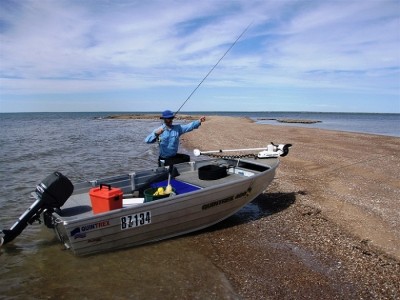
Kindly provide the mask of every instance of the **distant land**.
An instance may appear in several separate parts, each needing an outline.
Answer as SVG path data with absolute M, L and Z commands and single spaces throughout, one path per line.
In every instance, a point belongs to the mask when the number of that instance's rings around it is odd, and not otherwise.
M 123 119 L 146 120 L 156 120 L 160 119 L 159 115 L 155 114 L 120 114 L 116 115 L 111 115 L 103 118 L 106 119 L 116 119 L 120 120 Z M 318 120 L 298 119 L 292 119 L 284 118 L 280 119 L 272 118 L 259 118 L 256 120 L 274 120 L 278 122 L 285 123 L 290 123 L 311 124 L 318 123 L 323 122 Z M 196 120 L 200 117 L 196 116 L 190 115 L 180 115 L 174 118 L 177 120 Z

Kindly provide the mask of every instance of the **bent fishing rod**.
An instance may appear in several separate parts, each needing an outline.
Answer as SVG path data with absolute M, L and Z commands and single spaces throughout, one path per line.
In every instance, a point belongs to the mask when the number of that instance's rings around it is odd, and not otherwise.
M 235 45 L 245 33 L 249 28 L 252 24 L 254 22 L 251 22 L 237 38 L 227 50 L 223 55 L 200 82 L 183 103 L 175 113 L 174 116 L 174 118 L 186 103 L 192 96 L 201 85 L 212 72 L 222 60 Z

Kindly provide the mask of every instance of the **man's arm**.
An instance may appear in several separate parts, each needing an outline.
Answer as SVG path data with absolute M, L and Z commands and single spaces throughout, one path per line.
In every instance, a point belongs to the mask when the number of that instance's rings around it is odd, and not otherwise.
M 159 135 L 164 131 L 163 127 L 161 127 L 155 130 L 149 135 L 145 138 L 145 142 L 148 143 L 152 143 L 156 142 Z
M 181 125 L 182 130 L 182 134 L 188 132 L 189 132 L 200 127 L 201 123 L 205 121 L 205 117 L 203 116 L 198 120 L 197 120 L 185 125 Z

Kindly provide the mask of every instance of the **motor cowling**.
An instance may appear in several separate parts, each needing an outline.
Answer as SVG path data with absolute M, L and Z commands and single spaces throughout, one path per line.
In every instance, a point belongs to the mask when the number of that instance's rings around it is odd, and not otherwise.
M 64 205 L 64 204 L 73 192 L 74 187 L 70 180 L 65 176 L 59 172 L 55 172 L 45 178 L 36 188 L 36 193 L 43 203 L 44 208 L 59 208 Z

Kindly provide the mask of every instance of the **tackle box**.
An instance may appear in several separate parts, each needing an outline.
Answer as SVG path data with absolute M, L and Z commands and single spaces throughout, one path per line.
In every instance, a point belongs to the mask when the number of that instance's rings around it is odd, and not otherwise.
M 123 191 L 119 188 L 112 187 L 106 184 L 99 184 L 101 186 L 90 189 L 89 193 L 92 205 L 93 213 L 96 214 L 109 211 L 116 209 L 122 208 L 123 198 Z

